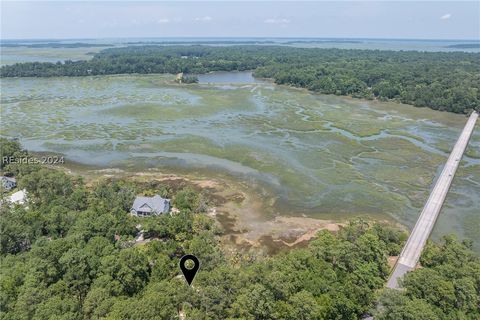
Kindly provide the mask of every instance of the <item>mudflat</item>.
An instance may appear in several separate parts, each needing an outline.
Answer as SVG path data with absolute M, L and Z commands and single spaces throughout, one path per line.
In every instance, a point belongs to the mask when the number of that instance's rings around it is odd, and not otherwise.
M 436 176 L 441 169 L 466 120 L 464 116 L 405 105 L 319 95 L 266 82 L 234 83 L 213 81 L 191 85 L 175 85 L 173 75 L 124 75 L 71 78 L 42 78 L 2 79 L 2 129 L 2 136 L 19 138 L 25 148 L 34 151 L 64 154 L 68 162 L 92 166 L 98 169 L 117 168 L 141 173 L 152 167 L 166 174 L 215 176 L 225 176 L 258 192 L 260 203 L 257 211 L 266 222 L 290 217 L 315 218 L 324 221 L 337 221 L 354 216 L 365 216 L 381 219 L 393 219 L 409 227 L 414 225 Z M 453 232 L 474 239 L 478 251 L 480 239 L 476 231 L 480 226 L 480 150 L 480 135 L 477 125 L 433 235 Z

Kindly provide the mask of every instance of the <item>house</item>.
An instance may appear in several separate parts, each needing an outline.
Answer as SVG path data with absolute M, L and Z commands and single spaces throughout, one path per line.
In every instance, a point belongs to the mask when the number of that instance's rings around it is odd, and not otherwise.
M 4 176 L 0 176 L 0 179 L 4 189 L 8 191 L 16 187 L 16 180 L 17 179 Z
M 25 204 L 27 195 L 27 193 L 25 189 L 13 193 L 9 198 L 9 201 L 13 204 L 18 204 L 22 205 Z
M 137 196 L 135 200 L 131 209 L 131 214 L 134 215 L 143 217 L 144 216 L 160 215 L 161 214 L 168 213 L 170 209 L 170 199 L 164 199 L 158 195 L 154 195 L 156 196 L 150 197 Z

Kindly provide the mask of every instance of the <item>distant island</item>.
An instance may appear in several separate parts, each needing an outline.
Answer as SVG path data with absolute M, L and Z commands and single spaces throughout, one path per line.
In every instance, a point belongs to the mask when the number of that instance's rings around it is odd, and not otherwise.
M 20 43 L 16 42 L 12 43 L 6 43 L 2 42 L 0 47 L 7 48 L 21 48 L 19 47 L 28 48 L 76 48 L 111 47 L 115 46 L 111 44 L 104 44 L 84 43 L 79 43 L 81 42 L 73 43 L 48 42 L 44 43 Z
M 449 48 L 466 49 L 471 49 L 480 48 L 480 43 L 470 43 L 468 44 L 457 44 L 445 46 L 445 48 Z
M 345 44 L 354 44 L 363 43 L 363 41 L 355 40 L 332 39 L 324 40 L 320 39 L 317 39 L 313 40 L 293 40 L 285 42 L 283 43 L 286 44 L 297 44 L 302 43 L 321 44 L 328 44 L 332 43 Z
M 259 44 L 274 44 L 277 42 L 266 40 L 209 40 L 187 41 L 178 40 L 176 41 L 146 41 L 126 42 L 125 45 L 183 45 L 181 44 L 188 45 L 194 44 L 203 45 L 217 45 L 224 44 L 231 45 L 229 44 L 235 45 L 250 44 L 254 45 Z

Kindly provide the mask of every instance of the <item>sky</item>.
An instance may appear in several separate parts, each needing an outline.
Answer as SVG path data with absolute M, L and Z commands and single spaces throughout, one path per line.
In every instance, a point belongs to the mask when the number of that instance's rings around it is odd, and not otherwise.
M 112 38 L 148 37 L 292 37 L 369 38 L 434 39 L 480 39 L 480 1 L 324 1 L 296 2 L 284 1 L 279 2 L 269 1 L 258 2 L 250 1 L 219 1 L 213 2 L 195 1 L 191 2 L 179 1 L 98 1 L 94 2 L 80 1 L 1 1 L 1 39 Z

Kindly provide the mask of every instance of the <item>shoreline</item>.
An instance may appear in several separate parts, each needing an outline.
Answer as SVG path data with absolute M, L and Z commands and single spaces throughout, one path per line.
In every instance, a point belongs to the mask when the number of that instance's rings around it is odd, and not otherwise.
M 61 79 L 68 78 L 86 78 L 111 77 L 134 76 L 160 76 L 170 78 L 172 79 L 170 85 L 177 86 L 190 86 L 213 85 L 238 84 L 269 84 L 314 95 L 329 97 L 343 98 L 349 100 L 353 100 L 358 101 L 363 100 L 376 103 L 390 103 L 399 106 L 406 106 L 418 109 L 425 109 L 456 115 L 463 115 L 464 117 L 468 117 L 470 113 L 474 111 L 474 108 L 466 113 L 458 112 L 454 112 L 447 110 L 440 110 L 425 106 L 416 106 L 412 104 L 403 103 L 397 99 L 390 99 L 382 100 L 376 97 L 371 98 L 361 97 L 357 97 L 350 95 L 344 95 L 328 94 L 315 91 L 305 87 L 300 87 L 288 84 L 276 84 L 274 78 L 255 77 L 254 74 L 255 70 L 232 70 L 230 71 L 211 71 L 201 74 L 192 74 L 196 76 L 203 75 L 227 74 L 231 73 L 236 74 L 249 72 L 252 78 L 259 80 L 259 82 L 247 83 L 220 83 L 222 82 L 214 83 L 205 82 L 193 83 L 178 83 L 174 81 L 177 74 L 165 73 L 121 73 L 105 74 L 91 75 L 69 76 L 30 76 L 26 77 L 22 76 L 9 77 L 5 76 L 0 76 L 0 80 L 5 79 L 53 79 L 57 78 Z
M 353 191 L 339 189 L 339 195 L 341 191 L 346 194 L 345 198 L 341 196 L 330 199 L 327 197 L 323 200 L 323 195 L 329 193 L 325 193 L 318 192 L 312 195 L 308 193 L 313 184 L 305 183 L 299 179 L 295 180 L 293 174 L 285 176 L 283 183 L 278 183 L 278 190 L 275 184 L 268 185 L 267 177 L 264 179 L 259 179 L 255 176 L 243 175 L 240 170 L 234 171 L 230 170 L 228 166 L 224 165 L 224 159 L 231 162 L 235 159 L 244 156 L 244 149 L 240 148 L 241 144 L 232 139 L 234 148 L 223 150 L 221 144 L 217 145 L 213 144 L 211 145 L 205 144 L 204 148 L 197 148 L 196 145 L 202 144 L 202 140 L 191 139 L 187 136 L 184 141 L 180 135 L 176 143 L 176 139 L 172 138 L 173 143 L 154 145 L 153 142 L 150 146 L 148 141 L 144 144 L 140 144 L 142 139 L 138 139 L 138 144 L 131 142 L 127 143 L 123 146 L 118 144 L 114 135 L 113 142 L 109 142 L 102 145 L 102 138 L 98 139 L 99 143 L 96 141 L 91 142 L 95 148 L 90 151 L 85 151 L 79 158 L 73 157 L 78 162 L 72 162 L 70 158 L 66 158 L 68 167 L 87 168 L 91 170 L 97 170 L 115 177 L 118 173 L 112 172 L 109 173 L 101 171 L 105 168 L 117 167 L 132 172 L 144 171 L 149 172 L 150 168 L 158 168 L 158 172 L 167 173 L 168 172 L 187 177 L 219 177 L 236 185 L 253 186 L 259 189 L 252 189 L 246 193 L 255 193 L 252 190 L 264 190 L 264 193 L 259 193 L 256 198 L 265 198 L 263 199 L 246 199 L 241 207 L 233 205 L 222 213 L 227 219 L 237 219 L 236 225 L 243 226 L 243 229 L 253 229 L 252 225 L 262 223 L 264 229 L 268 229 L 275 234 L 271 237 L 277 242 L 282 241 L 288 244 L 292 244 L 295 240 L 290 239 L 288 234 L 284 234 L 267 223 L 271 221 L 273 225 L 282 224 L 278 221 L 274 222 L 277 216 L 298 217 L 312 217 L 319 221 L 341 221 L 361 216 L 366 220 L 385 219 L 395 222 L 399 221 L 410 228 L 413 223 L 413 217 L 418 213 L 414 207 L 421 205 L 422 192 L 426 189 L 425 185 L 427 184 L 432 173 L 428 167 L 424 170 L 420 171 L 421 167 L 415 167 L 411 170 L 412 174 L 403 176 L 396 181 L 393 188 L 389 188 L 381 189 L 382 193 L 381 200 L 384 195 L 386 205 L 395 202 L 387 196 L 399 194 L 403 196 L 399 191 L 408 189 L 404 186 L 410 186 L 413 191 L 408 193 L 401 199 L 396 202 L 401 202 L 404 199 L 406 209 L 400 212 L 397 207 L 389 206 L 382 206 L 383 202 L 368 204 L 369 189 L 361 189 L 364 185 L 358 187 L 352 192 L 358 192 L 359 196 L 354 202 L 349 199 L 347 193 Z M 362 150 L 351 152 L 353 156 L 338 160 L 332 157 L 334 164 L 333 169 L 337 165 L 344 165 L 338 168 L 338 171 L 348 173 L 351 168 L 352 175 L 345 175 L 345 181 L 340 187 L 348 184 L 348 181 L 353 181 L 353 183 L 366 181 L 365 186 L 371 177 L 360 177 L 352 173 L 356 172 L 353 167 L 353 163 L 362 165 L 362 160 L 366 167 L 371 163 L 363 159 L 373 158 L 372 162 L 377 161 L 383 161 L 386 163 L 392 163 L 398 159 L 392 158 L 395 156 L 400 160 L 409 159 L 417 149 L 423 147 L 416 144 L 412 145 L 411 154 L 405 153 L 393 155 L 387 154 L 391 148 L 389 144 L 396 143 L 407 151 L 410 144 L 406 145 L 402 142 L 409 141 L 413 138 L 419 140 L 418 144 L 431 144 L 427 136 L 424 140 L 415 136 L 415 132 L 409 133 L 403 126 L 398 126 L 398 129 L 393 128 L 391 134 L 393 138 L 389 140 L 381 140 L 382 131 L 376 134 L 377 127 L 365 127 L 369 130 L 363 130 L 364 124 L 360 121 L 357 126 L 352 125 L 357 118 L 353 117 L 351 120 L 334 125 L 328 128 L 321 127 L 318 131 L 322 132 L 327 132 L 327 138 L 331 137 L 335 138 L 333 148 L 339 155 L 350 146 L 356 144 L 358 140 L 370 141 L 369 137 L 381 136 L 373 142 L 365 142 L 357 143 L 371 149 L 375 148 L 378 143 L 380 149 L 383 153 L 376 154 L 363 152 Z M 355 107 L 373 113 L 376 118 L 371 118 L 378 122 L 378 128 L 382 128 L 383 124 L 393 119 L 393 123 L 407 121 L 413 126 L 420 126 L 425 122 L 434 129 L 437 128 L 436 122 L 447 126 L 456 128 L 462 117 L 461 115 L 455 115 L 438 112 L 425 108 L 418 108 L 408 105 L 403 105 L 393 102 L 385 103 L 385 102 L 362 100 L 352 98 L 318 94 L 314 93 L 302 88 L 293 88 L 289 86 L 272 84 L 273 87 L 284 88 L 290 92 L 285 93 L 287 96 L 295 92 L 305 92 L 305 99 L 312 99 L 306 100 L 305 105 L 317 103 L 315 99 L 325 99 L 325 105 L 331 105 L 335 109 L 339 109 L 341 104 L 346 104 L 348 109 L 357 110 L 352 108 Z M 258 145 L 254 145 L 250 150 L 249 157 L 235 163 L 241 169 L 244 167 L 252 168 L 263 174 L 261 176 L 270 174 L 277 177 L 282 177 L 285 167 L 282 168 L 283 162 L 270 159 L 258 150 Z M 172 159 L 181 159 L 172 161 L 173 165 L 168 162 L 169 156 L 159 153 L 153 157 L 149 157 L 148 151 L 157 149 L 169 152 L 185 153 L 189 155 L 189 150 L 193 156 L 206 155 L 206 157 L 200 159 L 200 165 L 191 167 L 188 163 L 183 164 L 173 163 L 173 161 L 183 161 L 181 155 L 176 158 L 171 155 Z M 271 126 L 273 132 L 281 137 L 282 134 L 295 136 L 296 135 L 302 135 L 311 131 L 316 133 L 316 126 L 307 121 L 303 132 L 303 122 L 298 130 L 282 123 L 272 123 Z M 311 114 L 305 113 L 305 109 L 303 103 L 300 107 L 287 111 L 292 114 L 293 119 L 303 120 L 303 117 Z M 262 235 L 255 234 L 255 230 L 248 232 L 242 232 L 242 237 L 246 242 L 251 241 L 258 241 Z M 298 166 L 300 169 L 304 167 L 312 168 L 312 172 L 316 173 L 323 169 L 322 165 L 312 162 L 308 162 L 305 166 L 302 161 Z M 69 135 L 64 138 L 59 138 L 58 144 L 59 146 L 75 144 L 74 140 Z M 425 162 L 440 163 L 436 156 L 429 151 L 425 155 Z M 327 185 L 338 178 L 322 173 L 319 179 L 324 179 Z M 120 148 L 118 152 L 120 155 L 125 156 L 116 161 L 109 162 L 109 156 L 114 156 L 117 148 Z M 433 144 L 432 147 L 441 151 L 448 148 L 448 144 Z M 321 121 L 335 123 L 336 119 L 333 113 Z M 385 177 L 386 169 L 385 172 L 380 172 L 378 176 L 375 176 L 376 172 L 372 172 L 371 176 L 377 177 L 381 182 Z M 313 161 L 315 154 L 309 155 L 299 159 L 306 162 Z M 66 149 L 57 148 L 61 155 L 63 153 L 66 157 L 71 155 Z M 90 161 L 90 159 L 100 159 L 104 156 L 108 156 L 99 164 L 94 164 L 94 160 Z M 182 144 L 185 140 L 186 144 L 185 147 L 178 148 L 175 143 Z M 45 150 L 50 147 L 45 144 L 45 146 L 40 146 L 37 150 Z M 322 145 L 322 141 L 313 143 L 306 141 L 311 145 Z M 288 149 L 292 143 L 290 139 L 286 139 Z M 87 163 L 93 164 L 82 165 L 82 159 L 86 159 Z M 444 218 L 452 219 L 457 217 L 451 215 Z M 469 172 L 473 170 L 473 167 L 464 174 L 468 177 Z M 298 169 L 292 165 L 292 173 Z M 46 151 L 43 154 L 52 154 L 52 152 Z M 366 199 L 365 204 L 358 200 Z M 222 163 L 213 162 L 217 160 L 222 160 Z M 264 134 L 271 134 L 267 129 Z M 151 141 L 156 141 L 156 134 Z M 176 87 L 180 85 L 174 84 L 170 87 Z M 145 156 L 140 152 L 146 150 Z M 350 139 L 349 134 L 356 136 Z M 84 142 L 90 143 L 87 137 Z M 241 226 L 235 229 L 242 231 Z M 94 152 L 98 152 L 98 157 L 94 157 L 93 155 L 97 156 Z M 407 168 L 412 164 L 406 163 Z M 460 229 L 459 233 L 463 233 L 463 229 Z M 402 136 L 396 139 L 395 135 Z M 310 231 L 304 228 L 305 233 Z M 252 214 L 256 212 L 260 213 L 258 215 Z M 179 123 L 184 118 L 179 118 Z M 323 122 L 318 121 L 323 127 Z M 165 141 L 170 142 L 170 137 Z M 28 145 L 28 150 L 33 150 Z M 325 158 L 330 161 L 330 156 Z M 247 210 L 244 206 L 251 207 Z M 253 121 L 251 125 L 257 125 Z M 55 140 L 51 144 L 55 146 Z M 135 155 L 138 149 L 139 155 Z M 127 158 L 133 154 L 133 158 Z M 255 203 L 261 204 L 255 207 Z M 288 159 L 288 157 L 282 158 L 277 159 Z M 124 78 L 129 80 L 130 76 Z M 91 157 L 87 158 L 89 152 Z M 242 212 L 243 209 L 249 212 Z M 432 129 L 432 133 L 437 132 Z M 172 130 L 166 134 L 171 134 Z M 290 164 L 287 160 L 285 164 Z M 265 166 L 267 170 L 262 170 Z M 398 170 L 403 170 L 400 166 Z M 461 221 L 456 224 L 461 225 Z M 113 134 L 117 133 L 114 129 Z M 363 157 L 364 153 L 368 156 Z M 112 76 L 113 79 L 118 76 Z M 285 128 L 285 131 L 279 130 Z M 80 150 L 89 150 L 80 148 Z M 304 194 L 308 195 L 303 198 Z M 136 133 L 132 135 L 136 137 Z M 386 175 L 386 179 L 390 178 Z M 290 195 L 287 191 L 291 191 Z M 449 226 L 445 224 L 441 226 Z M 411 221 L 408 219 L 412 217 Z
M 263 252 L 268 255 L 299 247 L 306 247 L 319 231 L 326 230 L 337 233 L 348 221 L 359 217 L 355 215 L 347 217 L 340 215 L 336 218 L 316 218 L 293 212 L 290 216 L 284 215 L 277 212 L 273 214 L 264 214 L 271 208 L 272 200 L 259 194 L 255 187 L 228 177 L 207 177 L 200 175 L 168 173 L 153 169 L 142 171 L 129 171 L 117 168 L 108 168 L 98 169 L 64 166 L 59 168 L 70 174 L 82 176 L 88 186 L 105 179 L 123 179 L 139 183 L 144 183 L 148 181 L 157 181 L 174 188 L 181 186 L 191 186 L 200 190 L 206 196 L 208 203 L 208 210 L 205 214 L 215 220 L 222 230 L 220 241 L 227 250 L 244 251 L 254 250 Z M 361 218 L 369 222 L 378 222 L 394 226 L 402 230 L 408 230 L 405 226 L 391 218 L 378 219 L 371 216 L 362 216 Z

